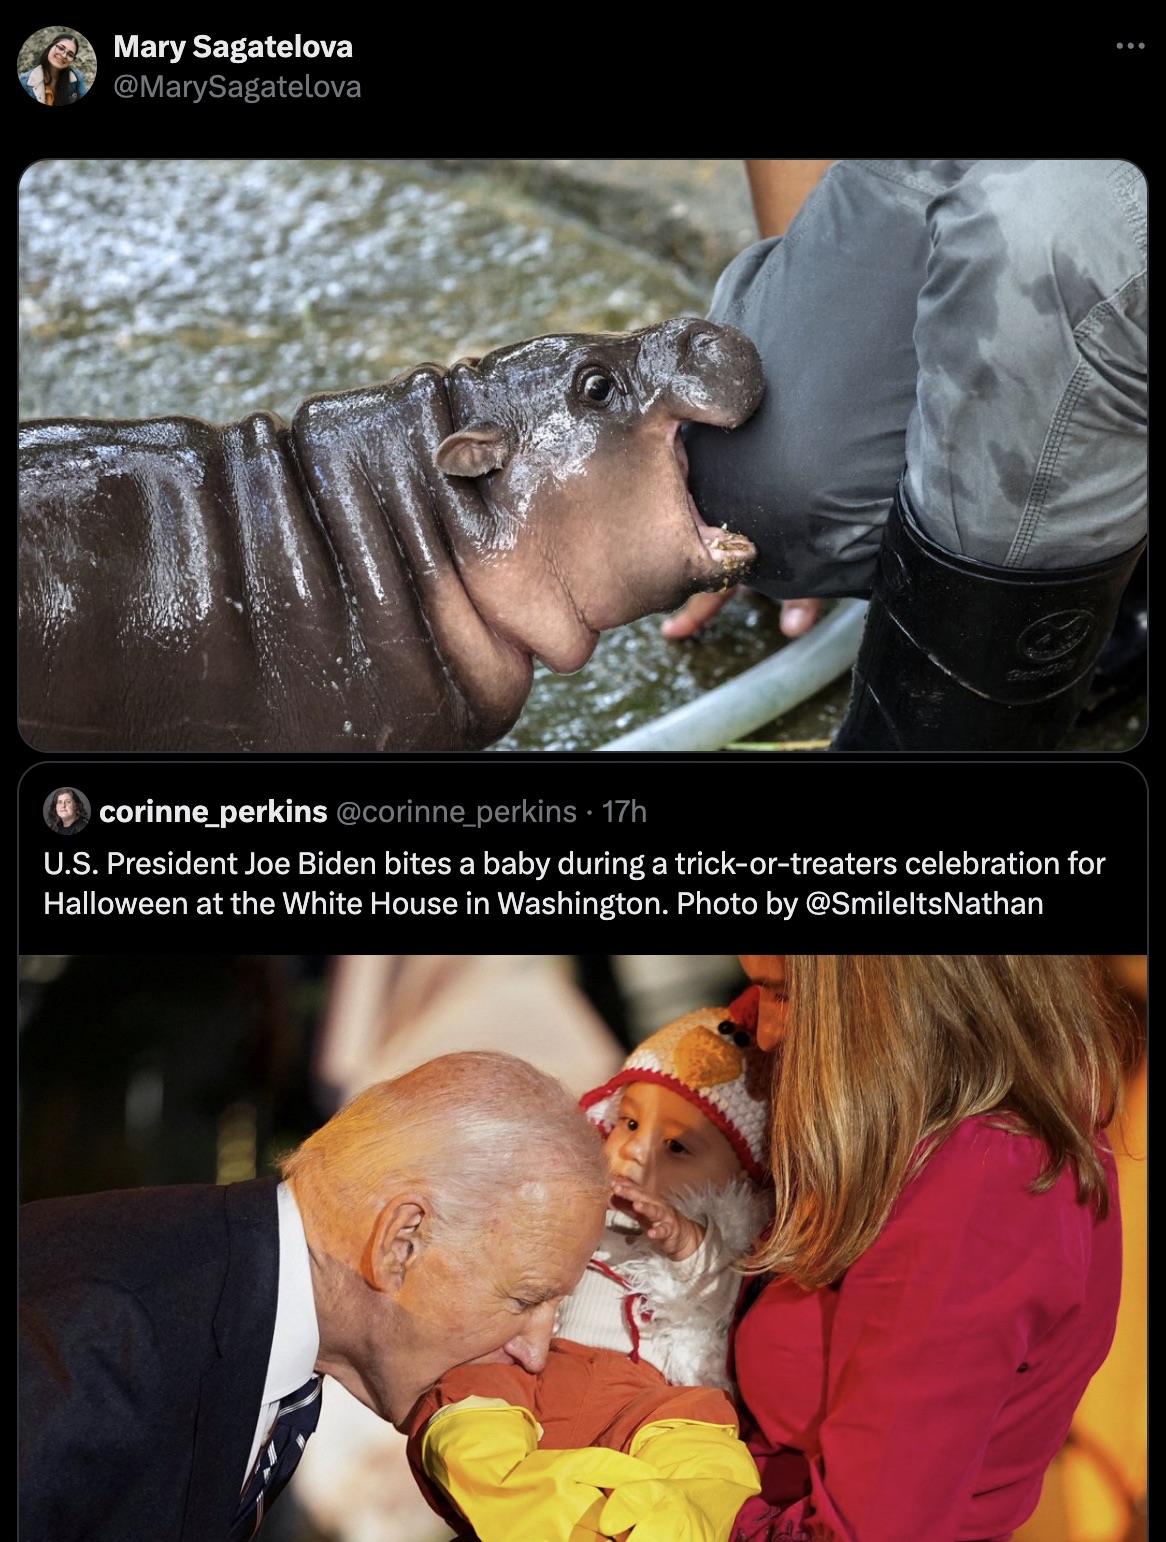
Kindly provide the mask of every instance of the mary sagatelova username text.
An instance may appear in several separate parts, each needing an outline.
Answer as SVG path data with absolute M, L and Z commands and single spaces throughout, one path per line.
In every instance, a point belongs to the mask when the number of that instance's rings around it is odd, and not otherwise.
M 162 75 L 122 73 L 115 78 L 114 92 L 121 99 L 202 101 L 227 99 L 251 103 L 282 99 L 357 99 L 362 96 L 359 80 L 331 80 L 306 74 L 300 77 L 230 79 L 217 74 L 206 80 L 168 79 Z

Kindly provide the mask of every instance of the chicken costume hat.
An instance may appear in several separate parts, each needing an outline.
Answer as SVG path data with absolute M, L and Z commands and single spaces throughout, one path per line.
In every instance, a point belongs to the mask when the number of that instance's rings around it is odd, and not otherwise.
M 601 1087 L 583 1095 L 579 1103 L 606 1138 L 618 1118 L 623 1086 L 633 1083 L 660 1083 L 696 1107 L 728 1140 L 748 1176 L 758 1184 L 765 1182 L 772 1057 L 760 1049 L 756 1039 L 759 987 L 751 985 L 726 1008 L 702 1008 L 690 1012 L 649 1036 L 630 1055 L 619 1072 Z

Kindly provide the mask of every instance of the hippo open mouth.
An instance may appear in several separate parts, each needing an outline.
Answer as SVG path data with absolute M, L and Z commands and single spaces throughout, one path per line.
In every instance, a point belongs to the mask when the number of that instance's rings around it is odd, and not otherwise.
M 757 549 L 749 538 L 724 526 L 714 526 L 707 523 L 701 515 L 689 484 L 689 459 L 679 423 L 674 434 L 673 447 L 684 484 L 688 507 L 692 520 L 709 560 L 719 569 L 718 582 L 710 587 L 727 588 L 737 583 L 757 559 Z
M 731 431 L 752 415 L 764 391 L 760 361 L 751 341 L 733 328 L 681 317 L 632 334 L 560 335 L 532 339 L 479 360 L 466 359 L 450 368 L 446 383 L 455 431 L 437 448 L 436 463 L 451 478 L 473 478 L 489 514 L 488 534 L 462 569 L 466 588 L 514 648 L 562 674 L 585 664 L 602 631 L 653 613 L 671 611 L 693 593 L 728 587 L 741 579 L 758 556 L 749 538 L 706 522 L 689 487 L 685 424 Z

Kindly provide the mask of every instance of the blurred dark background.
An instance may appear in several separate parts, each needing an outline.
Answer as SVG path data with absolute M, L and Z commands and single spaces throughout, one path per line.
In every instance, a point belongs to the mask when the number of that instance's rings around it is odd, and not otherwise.
M 147 1184 L 231 1180 L 273 1170 L 274 1162 L 326 1119 L 350 1088 L 323 1086 L 316 1077 L 317 1051 L 338 961 L 327 955 L 30 955 L 21 957 L 19 987 L 19 1147 L 21 1200 Z M 743 982 L 735 958 L 717 955 L 573 956 L 555 960 L 565 990 L 578 997 L 610 1031 L 612 1057 L 619 1060 L 638 1038 L 689 1007 L 730 999 Z M 463 975 L 467 957 L 451 956 L 450 975 Z M 415 1018 L 419 1005 L 411 998 L 402 1009 Z M 442 966 L 431 964 L 430 993 Z M 433 1055 L 451 1046 L 435 1037 Z

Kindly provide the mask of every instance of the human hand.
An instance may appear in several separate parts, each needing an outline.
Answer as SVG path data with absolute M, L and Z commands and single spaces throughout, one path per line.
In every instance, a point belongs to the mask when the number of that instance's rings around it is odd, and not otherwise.
M 699 593 L 691 596 L 679 610 L 664 620 L 660 627 L 661 635 L 672 640 L 684 640 L 697 635 L 718 613 L 740 586 L 732 587 L 711 593 Z
M 671 640 L 684 640 L 696 636 L 719 612 L 737 590 L 748 586 L 736 586 L 714 593 L 701 593 L 693 596 L 677 611 L 661 624 L 661 634 Z M 780 629 L 787 638 L 794 639 L 807 633 L 817 621 L 821 610 L 821 600 L 814 598 L 792 598 L 781 601 Z
M 799 598 L 781 600 L 780 628 L 783 635 L 791 639 L 798 638 L 810 630 L 819 618 L 822 602 L 816 598 Z
M 675 1263 L 690 1258 L 704 1240 L 705 1228 L 683 1214 L 671 1204 L 652 1195 L 633 1181 L 624 1177 L 613 1178 L 612 1205 L 640 1222 L 644 1234 L 664 1255 Z

